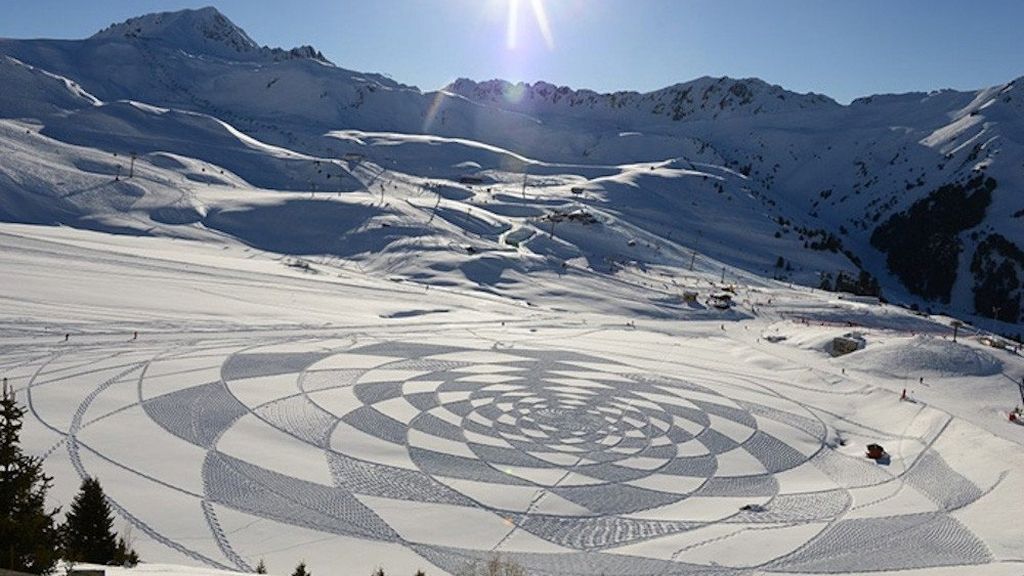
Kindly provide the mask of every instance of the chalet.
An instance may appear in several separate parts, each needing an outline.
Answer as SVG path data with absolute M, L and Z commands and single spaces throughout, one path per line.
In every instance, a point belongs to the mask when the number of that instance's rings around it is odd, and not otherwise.
M 831 350 L 832 356 L 842 356 L 856 351 L 863 347 L 863 340 L 852 335 L 846 335 L 833 338 Z

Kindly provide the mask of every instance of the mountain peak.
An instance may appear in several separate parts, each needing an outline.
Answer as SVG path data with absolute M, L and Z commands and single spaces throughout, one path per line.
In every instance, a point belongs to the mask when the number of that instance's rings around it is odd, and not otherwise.
M 267 58 L 274 60 L 307 59 L 330 64 L 321 52 L 310 46 L 302 46 L 288 50 L 277 48 L 262 47 L 250 38 L 246 32 L 212 6 L 199 9 L 188 9 L 179 11 L 155 13 L 132 18 L 104 29 L 92 36 L 91 40 L 149 40 L 161 42 L 189 53 L 207 55 L 229 59 Z
M 182 48 L 218 56 L 235 56 L 259 51 L 260 47 L 241 29 L 215 8 L 206 8 L 156 13 L 131 18 L 121 23 L 115 24 L 93 35 L 92 39 L 140 39 L 159 40 Z

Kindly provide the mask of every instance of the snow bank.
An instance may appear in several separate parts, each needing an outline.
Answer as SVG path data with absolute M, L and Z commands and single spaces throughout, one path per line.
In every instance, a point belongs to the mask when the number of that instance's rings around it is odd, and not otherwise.
M 107 576 L 235 576 L 249 573 L 213 569 L 211 568 L 158 563 L 141 563 L 131 568 L 116 566 L 106 566 L 83 563 L 73 565 L 75 570 L 103 570 Z
M 904 377 L 908 375 L 987 376 L 998 374 L 1003 371 L 1003 363 L 990 354 L 961 343 L 925 336 L 917 336 L 912 338 L 876 344 L 844 357 L 841 362 L 865 371 L 883 375 Z

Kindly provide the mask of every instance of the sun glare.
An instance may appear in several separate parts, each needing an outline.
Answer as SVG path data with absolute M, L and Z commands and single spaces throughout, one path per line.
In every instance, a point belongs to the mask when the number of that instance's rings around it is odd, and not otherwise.
M 547 14 L 544 7 L 543 0 L 531 0 L 531 6 L 539 28 L 547 46 L 550 50 L 554 48 L 554 40 Z
M 509 50 L 517 49 L 518 43 L 520 12 L 523 2 L 519 0 L 507 0 L 508 4 L 506 39 L 506 45 Z M 554 48 L 554 39 L 546 9 L 543 0 L 529 0 L 529 6 L 546 45 L 549 50 Z
M 508 15 L 507 20 L 506 43 L 507 48 L 511 50 L 516 48 L 517 44 L 518 15 L 519 11 L 519 0 L 508 0 Z

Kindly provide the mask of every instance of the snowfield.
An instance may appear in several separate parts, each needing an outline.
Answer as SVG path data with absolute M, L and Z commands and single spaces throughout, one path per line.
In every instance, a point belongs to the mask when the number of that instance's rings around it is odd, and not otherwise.
M 1024 566 L 1024 530 L 1012 512 L 1024 487 L 1024 429 L 1005 420 L 1017 392 L 1009 378 L 1024 372 L 1020 356 L 983 346 L 968 334 L 953 344 L 948 326 L 885 306 L 844 303 L 830 294 L 776 284 L 738 287 L 739 314 L 730 320 L 631 320 L 629 314 L 560 312 L 555 298 L 531 307 L 483 295 L 417 287 L 357 274 L 313 274 L 237 246 L 218 248 L 178 241 L 29 226 L 4 226 L 0 269 L 17 283 L 4 283 L 2 370 L 32 411 L 23 436 L 26 449 L 42 456 L 55 481 L 54 503 L 68 503 L 83 476 L 98 476 L 145 560 L 249 571 L 262 558 L 279 573 L 304 559 L 311 568 L 456 574 L 496 553 L 539 574 L 782 573 L 842 574 L 867 572 L 1015 574 Z M 823 345 L 850 330 L 855 323 L 867 346 L 833 359 Z M 879 464 L 864 457 L 865 444 L 885 445 L 891 460 Z M 898 400 L 904 386 L 913 401 Z
M 304 560 L 312 572 L 464 575 L 497 554 L 537 575 L 789 574 L 1018 575 L 1024 573 L 1024 426 L 1009 421 L 1024 373 L 1019 345 L 967 323 L 953 341 L 953 318 L 809 287 L 837 274 L 874 273 L 891 301 L 943 310 L 998 333 L 1020 330 L 1012 306 L 1024 264 L 1020 251 L 1020 103 L 1016 83 L 979 91 L 871 97 L 844 107 L 823 96 L 794 94 L 757 80 L 701 79 L 648 94 L 601 95 L 541 83 L 514 88 L 524 99 L 511 102 L 507 83 L 460 80 L 436 94 L 336 67 L 309 46 L 287 51 L 261 47 L 213 8 L 136 18 L 81 41 L 0 41 L 0 371 L 29 409 L 21 441 L 53 477 L 52 504 L 68 506 L 83 477 L 96 476 L 146 564 L 135 571 L 174 576 L 252 572 L 261 560 L 282 575 Z M 952 254 L 948 299 L 926 299 L 903 284 L 871 232 L 941 188 L 986 201 L 977 222 L 941 238 L 943 250 L 916 255 L 923 264 Z M 883 444 L 889 456 L 876 462 L 864 456 L 867 444 Z M 954 201 L 938 216 L 922 208 L 925 222 L 963 213 Z M 1005 314 L 985 309 L 994 293 Z

